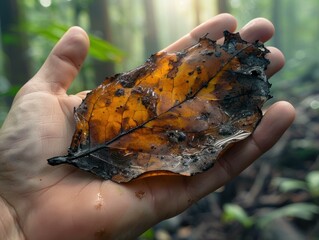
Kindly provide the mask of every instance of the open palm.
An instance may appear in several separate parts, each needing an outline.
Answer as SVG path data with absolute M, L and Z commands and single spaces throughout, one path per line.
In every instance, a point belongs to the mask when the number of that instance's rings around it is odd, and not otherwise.
M 146 178 L 124 184 L 117 184 L 110 181 L 105 181 L 71 166 L 61 165 L 57 167 L 48 166 L 46 158 L 66 154 L 66 148 L 70 143 L 74 128 L 73 109 L 78 106 L 85 96 L 85 92 L 74 95 L 67 95 L 66 91 L 76 76 L 86 56 L 89 44 L 86 33 L 81 28 L 73 27 L 65 34 L 52 51 L 47 60 L 37 74 L 23 86 L 17 95 L 10 111 L 0 131 L 0 211 L 2 215 L 0 223 L 0 239 L 132 239 L 159 221 L 178 214 L 200 198 L 213 191 L 237 175 L 276 142 L 291 123 L 294 117 L 294 108 L 286 102 L 279 102 L 270 107 L 252 136 L 241 142 L 236 144 L 207 172 L 191 177 L 173 176 Z M 228 14 L 222 14 L 201 25 L 177 42 L 165 49 L 167 51 L 174 51 L 182 49 L 197 42 L 198 38 L 208 33 L 210 38 L 215 39 L 221 38 L 224 30 L 234 31 L 236 27 L 236 20 Z M 250 41 L 260 40 L 266 41 L 273 36 L 273 26 L 268 20 L 256 19 L 240 31 L 243 39 Z M 266 73 L 270 76 L 283 67 L 284 59 L 279 50 L 270 47 L 271 53 L 268 57 L 271 62 Z

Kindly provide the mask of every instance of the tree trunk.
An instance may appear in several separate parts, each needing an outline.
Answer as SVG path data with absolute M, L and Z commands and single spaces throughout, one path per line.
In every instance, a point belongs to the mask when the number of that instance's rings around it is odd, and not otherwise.
M 112 42 L 112 36 L 111 29 L 110 25 L 111 23 L 108 11 L 108 0 L 93 0 L 89 8 L 90 25 L 90 29 L 92 33 L 100 37 L 109 42 Z M 110 62 L 102 62 L 94 59 L 93 63 L 93 67 L 95 74 L 96 79 L 95 80 L 95 84 L 100 84 L 104 80 L 106 76 L 110 76 L 114 74 L 114 63 Z
M 28 56 L 28 47 L 26 34 L 19 30 L 21 29 L 20 23 L 23 22 L 23 13 L 20 8 L 17 0 L 12 0 L 8 1 L 0 1 L 0 17 L 2 45 L 4 56 L 4 73 L 10 82 L 11 86 L 21 86 L 31 77 L 29 65 L 30 64 L 30 60 Z M 8 103 L 11 103 L 13 97 L 9 97 L 7 100 Z
M 144 0 L 145 14 L 145 20 L 146 28 L 144 40 L 145 48 L 144 52 L 145 54 L 145 58 L 148 58 L 151 54 L 156 52 L 159 51 L 159 47 L 157 33 L 156 29 L 157 30 L 155 21 L 155 17 L 154 4 L 153 0 Z

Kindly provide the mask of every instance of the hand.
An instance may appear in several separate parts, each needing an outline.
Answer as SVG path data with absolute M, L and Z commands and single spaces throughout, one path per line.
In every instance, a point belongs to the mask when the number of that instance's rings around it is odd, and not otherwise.
M 67 90 L 79 71 L 88 50 L 89 42 L 86 33 L 78 27 L 72 27 L 58 42 L 37 74 L 23 86 L 17 95 L 10 111 L 0 131 L 0 239 L 78 239 L 132 239 L 163 219 L 176 215 L 204 196 L 220 187 L 236 176 L 262 154 L 275 144 L 294 119 L 294 109 L 288 102 L 278 102 L 271 106 L 253 134 L 245 140 L 234 145 L 210 170 L 192 177 L 173 176 L 146 178 L 124 184 L 117 184 L 110 181 L 103 181 L 88 173 L 71 166 L 63 165 L 52 167 L 47 164 L 47 159 L 54 156 L 66 154 L 66 148 L 69 146 L 74 129 L 73 110 L 85 96 L 85 92 L 74 95 L 66 95 Z M 199 37 L 209 33 L 208 38 L 220 39 L 224 30 L 236 31 L 236 20 L 227 13 L 215 17 L 196 28 L 189 34 L 164 50 L 169 51 L 180 50 L 197 42 Z M 242 38 L 248 41 L 267 41 L 272 37 L 274 30 L 272 24 L 264 19 L 254 19 L 240 31 Z M 278 71 L 284 64 L 284 58 L 280 51 L 270 46 L 271 54 L 267 55 L 271 62 L 266 73 L 269 77 Z

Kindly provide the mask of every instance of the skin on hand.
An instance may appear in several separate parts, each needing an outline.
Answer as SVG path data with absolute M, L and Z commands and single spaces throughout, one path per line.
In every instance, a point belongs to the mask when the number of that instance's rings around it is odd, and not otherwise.
M 73 167 L 64 165 L 54 167 L 47 165 L 47 159 L 54 156 L 66 154 L 66 149 L 70 142 L 74 131 L 73 109 L 78 106 L 85 96 L 84 92 L 74 95 L 67 95 L 66 91 L 78 73 L 88 51 L 89 43 L 86 33 L 78 27 L 72 27 L 59 41 L 38 73 L 24 85 L 17 95 L 10 111 L 0 131 L 0 212 L 5 214 L 0 215 L 0 239 L 95 239 L 133 239 L 153 225 L 166 218 L 176 215 L 204 196 L 220 187 L 236 176 L 262 154 L 274 145 L 292 122 L 294 118 L 294 109 L 288 102 L 277 102 L 271 106 L 253 134 L 245 140 L 234 145 L 210 170 L 192 177 L 176 176 L 166 176 L 146 178 L 123 184 L 117 184 L 110 181 L 103 181 L 90 174 Z M 236 20 L 230 14 L 221 14 L 202 24 L 187 35 L 163 50 L 168 51 L 178 51 L 197 42 L 200 37 L 208 33 L 208 37 L 220 41 L 224 30 L 236 31 Z M 271 38 L 274 32 L 273 25 L 266 19 L 255 19 L 240 30 L 242 38 L 248 41 L 260 40 L 265 42 Z M 284 66 L 284 57 L 278 49 L 269 46 L 271 53 L 267 56 L 271 62 L 266 73 L 270 77 Z

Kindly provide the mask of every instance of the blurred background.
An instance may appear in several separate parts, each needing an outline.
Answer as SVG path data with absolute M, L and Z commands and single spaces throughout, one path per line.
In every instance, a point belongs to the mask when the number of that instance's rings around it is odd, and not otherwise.
M 81 72 L 69 91 L 71 93 L 94 88 L 107 76 L 132 69 L 142 64 L 148 57 L 186 34 L 196 26 L 215 15 L 222 12 L 232 13 L 238 20 L 240 28 L 254 17 L 265 17 L 272 21 L 276 28 L 276 36 L 266 45 L 272 45 L 282 50 L 286 57 L 286 64 L 283 70 L 271 78 L 273 99 L 267 104 L 280 100 L 290 101 L 297 108 L 297 117 L 293 125 L 276 146 L 229 184 L 196 203 L 188 210 L 174 218 L 165 221 L 144 233 L 139 239 L 181 240 L 204 239 L 224 240 L 229 239 L 319 239 L 319 58 L 319 48 L 317 43 L 319 36 L 319 1 L 315 0 L 300 1 L 295 0 L 131 0 L 0 0 L 0 123 L 2 123 L 9 109 L 14 96 L 22 85 L 38 70 L 57 41 L 70 26 L 79 25 L 89 33 L 91 44 L 90 52 Z

